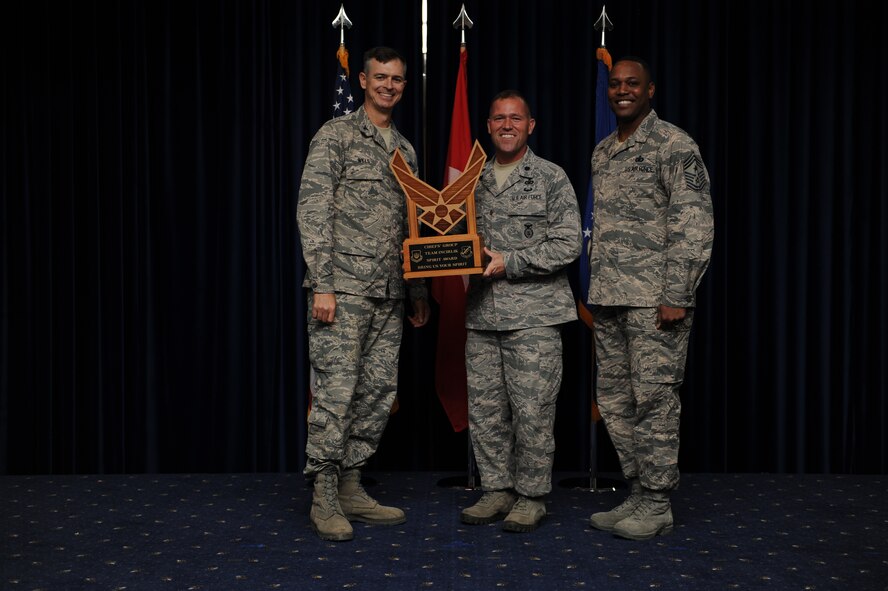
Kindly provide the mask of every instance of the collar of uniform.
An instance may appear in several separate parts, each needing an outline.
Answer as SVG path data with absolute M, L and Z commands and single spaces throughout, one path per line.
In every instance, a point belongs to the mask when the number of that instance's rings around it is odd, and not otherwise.
M 366 112 L 364 105 L 363 104 L 356 110 L 356 115 L 359 119 L 359 124 L 362 134 L 368 137 L 372 137 L 376 134 L 375 128 Z
M 363 104 L 355 112 L 359 112 L 360 122 L 360 127 L 362 134 L 368 137 L 374 138 L 378 133 L 376 127 L 369 118 Z M 380 145 L 386 148 L 389 153 L 394 153 L 395 148 L 401 148 L 403 152 L 406 148 L 402 141 L 402 137 L 398 131 L 393 119 L 390 124 L 390 128 L 392 132 L 392 146 L 390 150 L 380 135 L 379 140 Z
M 532 177 L 534 169 L 536 168 L 538 158 L 528 145 L 527 150 L 519 162 L 516 169 L 521 177 Z M 494 175 L 495 154 L 486 164 L 482 176 L 482 178 Z
M 504 184 L 501 188 L 497 185 L 494 168 L 495 155 L 486 162 L 485 167 L 480 178 L 480 182 L 493 194 L 499 194 L 515 184 L 511 183 Z M 520 177 L 525 178 L 533 178 L 538 159 L 529 146 L 516 168 Z
M 637 143 L 645 143 L 651 134 L 659 119 L 653 108 L 642 121 L 637 129 L 623 142 L 618 142 L 618 130 L 614 130 L 602 143 L 602 145 L 608 158 L 612 158 L 623 151 L 629 149 Z
M 645 143 L 656 125 L 659 118 L 655 110 L 652 109 L 644 119 L 635 131 L 626 141 L 635 143 L 633 142 Z
M 518 172 L 521 177 L 530 178 L 534 177 L 534 172 L 537 167 L 538 162 L 538 158 L 528 145 L 527 150 L 518 166 Z

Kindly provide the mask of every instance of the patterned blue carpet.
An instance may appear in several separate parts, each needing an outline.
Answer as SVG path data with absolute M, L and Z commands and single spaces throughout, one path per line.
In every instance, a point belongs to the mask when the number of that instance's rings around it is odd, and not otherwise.
M 881 476 L 725 474 L 685 474 L 673 497 L 674 533 L 643 542 L 623 540 L 587 527 L 588 515 L 621 502 L 626 490 L 603 493 L 557 485 L 548 499 L 549 515 L 538 530 L 529 534 L 504 533 L 497 524 L 470 527 L 459 522 L 459 509 L 474 502 L 481 492 L 440 486 L 441 479 L 456 475 L 428 472 L 368 473 L 368 491 L 382 502 L 404 507 L 409 521 L 396 527 L 355 525 L 355 541 L 340 543 L 321 542 L 308 524 L 311 490 L 299 474 L 48 476 L 0 476 L 0 589 L 27 590 L 95 589 L 102 590 L 429 589 L 433 590 L 712 589 L 888 589 L 888 478 Z M 556 474 L 556 482 L 565 482 L 569 474 Z

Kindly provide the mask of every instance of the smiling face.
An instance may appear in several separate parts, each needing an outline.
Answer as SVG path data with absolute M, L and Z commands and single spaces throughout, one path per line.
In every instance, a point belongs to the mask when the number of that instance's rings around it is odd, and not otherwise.
M 618 61 L 613 67 L 610 73 L 608 83 L 608 101 L 621 127 L 628 127 L 632 132 L 651 110 L 651 100 L 654 95 L 655 87 L 649 75 L 640 63 L 633 61 Z
M 401 100 L 406 83 L 404 62 L 399 59 L 392 59 L 385 63 L 380 62 L 374 58 L 367 61 L 366 71 L 360 73 L 359 78 L 361 86 L 365 91 L 365 107 L 368 111 L 386 115 L 390 115 L 395 105 Z
M 523 99 L 513 97 L 495 100 L 491 105 L 487 126 L 496 151 L 496 160 L 501 164 L 508 164 L 521 158 L 526 150 L 527 141 L 535 126 L 535 120 L 530 117 L 529 108 Z

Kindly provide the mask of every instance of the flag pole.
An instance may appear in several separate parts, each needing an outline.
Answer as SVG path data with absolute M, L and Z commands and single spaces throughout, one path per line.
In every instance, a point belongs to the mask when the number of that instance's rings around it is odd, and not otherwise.
M 470 430 L 469 428 L 466 429 L 467 437 L 467 479 L 466 488 L 473 491 L 476 488 L 475 481 L 475 474 L 476 468 Z M 460 53 L 466 52 L 466 39 L 465 32 L 467 28 L 471 28 L 474 24 L 466 12 L 464 3 L 463 3 L 459 14 L 453 24 L 453 27 L 460 29 L 461 38 L 460 47 Z
M 454 98 L 453 112 L 445 171 L 445 185 L 449 185 L 465 168 L 470 158 L 471 136 L 466 92 L 465 67 L 467 57 L 465 30 L 473 26 L 473 22 L 468 16 L 463 3 L 459 14 L 453 23 L 453 27 L 461 30 L 460 61 Z M 437 482 L 439 486 L 472 490 L 476 488 L 475 475 L 476 467 L 470 433 L 468 428 L 467 407 L 463 406 L 458 413 L 454 406 L 454 395 L 458 396 L 458 401 L 461 405 L 467 405 L 467 384 L 463 381 L 461 391 L 451 382 L 449 386 L 442 386 L 440 382 L 441 368 L 439 364 L 436 368 L 436 388 L 455 431 L 465 430 L 467 439 L 467 472 L 465 480 L 458 476 L 444 478 Z M 439 303 L 441 317 L 465 324 L 465 277 L 452 276 L 435 278 L 432 287 L 432 294 Z M 452 347 L 453 342 L 462 341 L 458 351 L 462 376 L 465 376 L 465 329 L 454 332 L 454 327 L 449 325 L 447 336 L 442 340 L 443 321 L 439 320 L 439 337 L 438 360 L 441 361 L 442 349 L 446 349 L 445 358 L 452 362 L 457 350 Z M 470 216 L 474 215 L 470 207 L 466 214 Z
M 596 356 L 594 336 L 594 322 L 591 311 L 587 309 L 584 301 L 578 307 L 579 314 L 584 323 L 593 331 L 590 355 L 590 387 L 591 405 L 589 439 L 589 448 L 590 454 L 588 480 L 580 478 L 571 478 L 558 483 L 562 486 L 596 492 L 613 492 L 624 484 L 619 481 L 599 478 L 598 465 L 598 448 L 597 443 L 598 433 L 597 424 L 601 419 L 595 395 L 596 369 Z M 595 30 L 601 30 L 601 45 L 596 54 L 598 64 L 604 61 L 609 71 L 610 65 L 610 57 L 605 47 L 605 32 L 613 29 L 613 25 L 607 15 L 604 4 L 601 13 L 594 25 Z M 601 96 L 602 80 L 598 79 L 596 85 L 596 127 L 594 135 L 596 143 L 608 135 L 613 128 L 613 122 L 610 126 L 603 125 L 599 129 L 598 114 L 602 107 L 607 109 L 606 96 Z M 587 211 L 584 217 L 584 225 L 591 220 L 593 198 L 591 180 L 590 176 L 589 192 L 587 196 Z M 581 285 L 586 285 L 581 290 L 581 298 L 586 299 L 589 283 L 584 283 L 581 276 Z M 580 264 L 580 273 L 588 273 L 587 266 Z M 598 78 L 602 76 L 601 66 L 597 65 Z M 587 244 L 584 239 L 584 251 Z
M 350 113 L 349 103 L 353 102 L 349 79 L 350 74 L 348 60 L 349 55 L 344 43 L 344 34 L 345 28 L 352 28 L 352 23 L 345 13 L 344 5 L 341 5 L 338 14 L 331 23 L 333 28 L 340 30 L 340 44 L 336 54 L 338 65 L 337 74 L 334 84 L 331 116 L 335 118 Z M 316 374 L 313 366 L 309 365 L 309 384 L 307 412 L 307 420 L 312 408 L 315 388 Z
M 606 47 L 605 38 L 606 31 L 609 31 L 613 29 L 613 25 L 606 13 L 606 6 L 603 4 L 601 13 L 598 20 L 594 23 L 594 30 L 601 30 L 601 43 L 600 47 Z
M 352 22 L 348 17 L 342 4 L 336 17 L 332 22 L 333 29 L 340 29 L 340 44 L 336 55 L 339 65 L 336 82 L 334 85 L 333 118 L 351 113 L 354 106 L 354 100 L 349 82 L 350 70 L 348 61 L 349 55 L 345 45 L 344 36 L 345 28 L 352 28 Z
M 617 490 L 614 482 L 602 482 L 603 486 L 599 486 L 597 454 L 598 456 L 597 441 L 597 424 L 600 419 L 600 413 L 598 417 L 591 417 L 590 424 L 590 457 L 589 480 L 589 490 L 594 492 L 611 491 Z M 606 48 L 605 39 L 606 31 L 613 30 L 613 25 L 606 13 L 606 6 L 602 4 L 602 10 L 599 18 L 594 25 L 595 30 L 601 30 L 601 48 Z M 591 369 L 590 367 L 592 400 L 594 414 L 598 414 L 597 402 L 594 395 L 596 388 L 595 382 L 596 378 L 596 352 L 593 332 L 591 352 Z M 598 99 L 596 95 L 596 104 Z
M 427 93 L 427 68 L 428 46 L 427 40 L 428 36 L 428 0 L 422 0 L 421 5 L 421 41 L 422 63 L 422 141 L 423 147 L 422 170 L 422 178 L 428 179 L 428 173 L 427 168 L 428 158 Z
M 352 23 L 345 13 L 344 4 L 341 4 L 340 10 L 332 23 L 332 27 L 340 29 L 340 46 L 344 48 L 344 32 L 345 28 L 352 28 Z
M 346 48 L 344 37 L 345 29 L 354 26 L 344 10 L 344 4 L 341 4 L 338 14 L 331 23 L 333 28 L 340 30 L 340 45 L 336 55 L 339 65 L 338 75 L 334 90 L 333 108 L 332 117 L 339 117 L 353 112 L 354 100 L 351 92 L 350 81 L 349 54 Z M 310 398 L 313 398 L 313 393 L 316 376 L 314 368 L 310 366 Z M 366 475 L 361 475 L 361 483 L 365 486 L 373 486 L 377 484 L 376 480 Z M 398 403 L 396 398 L 393 406 L 393 410 Z M 311 407 L 310 399 L 309 412 Z

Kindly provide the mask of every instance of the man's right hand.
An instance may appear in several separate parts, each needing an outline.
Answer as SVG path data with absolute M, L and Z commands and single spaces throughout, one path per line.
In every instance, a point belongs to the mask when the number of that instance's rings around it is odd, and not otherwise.
M 661 304 L 658 307 L 656 325 L 655 324 L 657 330 L 667 329 L 677 322 L 683 320 L 686 316 L 687 312 L 686 308 L 680 307 L 673 307 Z
M 336 301 L 335 294 L 331 293 L 315 293 L 313 297 L 312 318 L 325 323 L 332 323 L 334 319 L 336 306 Z

